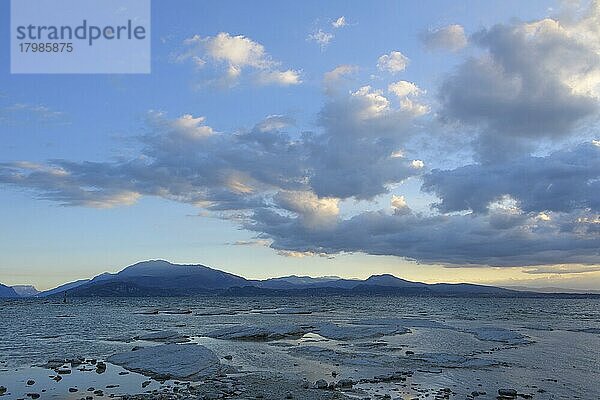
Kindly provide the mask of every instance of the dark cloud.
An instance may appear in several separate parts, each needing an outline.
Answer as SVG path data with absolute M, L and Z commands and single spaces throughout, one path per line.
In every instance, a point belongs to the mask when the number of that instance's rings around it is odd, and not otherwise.
M 480 57 L 468 59 L 446 78 L 439 91 L 441 106 L 440 114 L 443 119 L 481 127 L 481 133 L 475 141 L 476 150 L 482 159 L 487 161 L 501 159 L 532 150 L 535 140 L 546 139 L 560 139 L 574 134 L 575 128 L 587 118 L 597 115 L 599 103 L 598 86 L 600 82 L 600 35 L 591 25 L 600 16 L 600 9 L 595 3 L 583 18 L 572 24 L 565 24 L 551 19 L 508 25 L 497 25 L 472 35 L 471 41 L 486 51 Z
M 437 195 L 441 200 L 436 206 L 441 212 L 472 210 L 478 213 L 486 213 L 490 203 L 498 200 L 507 195 L 516 200 L 523 211 L 528 212 L 554 211 L 567 212 L 579 209 L 589 209 L 596 212 L 600 212 L 600 147 L 590 143 L 581 145 L 573 149 L 555 152 L 545 157 L 526 156 L 504 163 L 468 165 L 451 170 L 434 170 L 424 176 L 423 190 Z
M 382 211 L 362 213 L 346 220 L 340 220 L 329 229 L 311 230 L 302 225 L 298 219 L 282 215 L 273 210 L 263 209 L 254 214 L 251 221 L 246 223 L 246 228 L 259 232 L 265 237 L 273 240 L 271 247 L 290 251 L 332 254 L 343 252 L 361 252 L 378 255 L 391 255 L 413 259 L 420 262 L 460 265 L 487 265 L 500 267 L 562 263 L 594 264 L 600 261 L 600 235 L 581 235 L 576 231 L 563 229 L 566 222 L 571 220 L 569 216 L 557 216 L 555 221 L 539 221 L 534 214 L 519 215 L 519 223 L 501 227 L 493 225 L 493 215 L 470 215 L 434 216 L 428 217 L 414 214 L 396 215 Z

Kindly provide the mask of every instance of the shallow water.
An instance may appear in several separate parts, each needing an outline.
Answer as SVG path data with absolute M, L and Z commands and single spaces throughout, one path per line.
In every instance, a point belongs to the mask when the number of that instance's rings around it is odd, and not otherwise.
M 232 361 L 222 360 L 246 371 L 259 370 L 281 372 L 313 381 L 323 378 L 332 381 L 332 372 L 337 373 L 336 378 L 362 379 L 401 370 L 414 371 L 408 386 L 400 389 L 392 383 L 361 384 L 368 393 L 390 393 L 394 396 L 419 396 L 421 388 L 450 388 L 461 396 L 476 390 L 495 395 L 498 388 L 513 388 L 538 398 L 600 398 L 600 334 L 600 299 L 499 299 L 391 297 L 272 298 L 258 297 L 191 297 L 185 298 L 139 298 L 73 299 L 68 303 L 36 299 L 0 302 L 0 384 L 9 387 L 25 379 L 13 369 L 38 365 L 55 358 L 92 357 L 102 359 L 116 352 L 127 351 L 140 342 L 123 341 L 155 330 L 175 330 L 210 348 L 220 356 L 233 355 Z M 266 342 L 222 340 L 206 337 L 213 330 L 237 324 L 251 326 L 299 325 L 322 326 L 326 323 L 335 323 L 336 330 L 311 332 L 300 338 L 288 338 Z M 359 333 L 386 330 L 392 319 L 416 318 L 417 322 L 405 322 L 408 333 L 360 337 Z M 512 331 L 513 339 L 504 342 L 492 340 L 499 334 L 496 328 Z M 144 311 L 190 309 L 190 314 L 148 314 Z M 349 332 L 343 339 L 326 336 Z M 132 375 L 136 388 L 142 377 Z

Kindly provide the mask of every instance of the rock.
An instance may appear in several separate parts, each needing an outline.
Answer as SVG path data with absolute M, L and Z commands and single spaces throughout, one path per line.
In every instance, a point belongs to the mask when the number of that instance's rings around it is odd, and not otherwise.
M 416 354 L 412 351 L 408 350 L 404 353 L 407 355 L 413 355 Z
M 56 370 L 57 373 L 63 375 L 67 374 L 71 374 L 71 369 L 67 367 L 61 367 Z
M 188 337 L 179 333 L 175 331 L 160 331 L 156 332 L 153 332 L 135 337 L 136 340 L 141 340 L 163 342 L 172 342 L 170 343 L 179 342 L 185 342 L 189 341 Z
M 224 359 L 228 360 L 232 360 L 233 356 L 232 358 L 232 355 L 228 355 L 224 356 Z
M 79 392 L 78 391 L 78 389 L 73 387 L 71 387 L 67 390 L 71 393 Z
M 35 381 L 33 380 L 28 380 L 26 384 L 29 386 L 31 386 L 35 384 Z
M 7 388 L 3 386 L 0 386 L 0 395 L 4 395 L 7 391 Z
M 291 392 L 287 392 L 285 398 L 288 399 L 292 399 L 294 398 Z
M 352 388 L 352 387 L 354 383 L 351 379 L 341 379 L 341 380 L 337 382 L 336 387 L 341 388 Z
M 121 376 L 125 375 L 127 375 L 130 373 L 127 371 L 122 371 L 117 374 Z
M 146 381 L 142 382 L 141 387 L 144 388 L 151 384 L 151 381 L 147 380 L 149 381 Z
M 36 393 L 27 393 L 26 396 L 32 398 L 32 399 L 36 399 L 40 398 L 40 394 Z
M 500 342 L 515 345 L 529 344 L 531 341 L 528 337 L 517 332 L 503 328 L 486 326 L 472 329 L 467 331 L 467 332 L 472 334 L 480 340 Z
M 97 362 L 96 367 L 96 373 L 101 374 L 105 372 L 107 368 L 107 367 L 106 363 L 102 362 Z
M 61 381 L 62 379 L 63 378 L 59 375 L 55 375 L 57 376 L 52 377 L 53 380 L 57 382 Z
M 349 324 L 345 325 L 338 325 L 331 323 L 323 323 L 318 326 L 315 332 L 326 338 L 336 340 L 345 340 L 362 339 L 385 336 L 385 335 L 402 334 L 408 333 L 411 331 L 406 328 L 392 325 L 353 325 Z
M 64 360 L 63 360 L 54 359 L 50 360 L 43 366 L 49 369 L 56 369 L 62 367 L 64 364 Z
M 298 338 L 309 332 L 307 328 L 294 325 L 262 326 L 256 326 L 236 325 L 234 326 L 218 329 L 207 334 L 208 337 L 219 339 L 258 341 L 264 341 L 277 340 L 290 337 L 294 338 Z
M 513 389 L 500 389 L 499 388 L 498 393 L 500 396 L 510 397 L 514 397 L 513 398 L 517 396 L 517 391 Z
M 118 365 L 131 371 L 138 372 L 153 377 L 159 377 L 163 379 L 198 380 L 203 378 L 216 376 L 220 369 L 220 365 L 219 358 L 210 350 L 204 346 L 193 344 L 168 344 L 150 347 L 131 352 L 116 354 L 108 358 L 108 362 Z
M 321 379 L 315 382 L 314 387 L 317 389 L 326 389 L 328 388 L 328 384 L 325 380 Z
M 134 346 L 131 351 L 136 351 L 144 348 L 144 346 Z

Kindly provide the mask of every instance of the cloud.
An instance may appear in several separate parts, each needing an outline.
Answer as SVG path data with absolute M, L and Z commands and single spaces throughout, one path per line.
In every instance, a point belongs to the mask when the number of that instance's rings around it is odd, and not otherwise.
M 334 225 L 339 213 L 339 200 L 335 198 L 320 198 L 313 193 L 308 191 L 280 191 L 274 197 L 274 201 L 281 209 L 291 211 L 297 215 L 302 225 L 308 228 L 317 228 L 328 229 Z
M 341 16 L 335 20 L 331 23 L 332 27 L 337 29 L 340 28 L 347 26 L 347 22 L 345 17 L 343 16 Z
M 323 80 L 326 86 L 328 86 L 336 83 L 342 78 L 355 73 L 359 70 L 358 66 L 345 64 L 346 65 L 340 65 L 336 67 L 332 70 L 324 74 Z
M 39 105 L 23 103 L 14 103 L 0 108 L 0 122 L 5 125 L 9 126 L 35 124 L 64 124 L 68 123 L 65 113 L 53 109 L 45 105 Z
M 412 212 L 406 201 L 404 196 L 402 196 L 392 195 L 391 202 L 391 206 L 393 211 L 395 215 L 403 215 L 408 214 Z
M 529 274 L 551 274 L 555 275 L 572 274 L 583 274 L 587 273 L 600 271 L 600 266 L 573 265 L 555 265 L 551 266 L 542 266 L 530 269 L 526 269 L 522 272 Z
M 389 84 L 388 91 L 393 94 L 400 100 L 400 104 L 403 109 L 408 110 L 415 115 L 423 115 L 429 113 L 429 107 L 414 100 L 414 98 L 419 96 L 425 92 L 422 90 L 414 83 L 403 80 Z
M 457 51 L 463 48 L 467 45 L 467 40 L 463 26 L 456 24 L 428 31 L 421 35 L 421 40 L 428 49 L 433 50 L 442 50 Z
M 544 157 L 525 156 L 504 163 L 468 165 L 451 170 L 434 170 L 423 177 L 423 189 L 438 196 L 441 200 L 436 206 L 442 212 L 450 212 L 470 210 L 480 213 L 486 213 L 489 204 L 508 195 L 515 199 L 525 212 L 543 212 L 547 211 L 568 212 L 580 209 L 589 209 L 595 212 L 600 212 L 600 148 L 589 144 L 582 144 L 573 149 L 558 151 Z
M 296 85 L 302 83 L 299 72 L 294 70 L 288 70 L 284 71 L 265 71 L 260 73 L 258 78 L 258 82 L 262 84 L 277 84 L 283 86 Z
M 183 45 L 184 50 L 174 56 L 177 62 L 192 61 L 196 67 L 202 69 L 208 64 L 212 65 L 221 75 L 218 81 L 222 84 L 231 86 L 237 84 L 244 71 L 249 70 L 259 74 L 255 82 L 262 84 L 295 85 L 301 83 L 298 71 L 289 69 L 284 71 L 279 70 L 281 63 L 273 59 L 266 51 L 263 45 L 249 38 L 242 35 L 233 36 L 226 32 L 222 32 L 214 36 L 203 37 L 196 35 L 185 40 Z
M 377 66 L 381 71 L 385 71 L 389 72 L 393 74 L 404 71 L 409 63 L 409 59 L 399 51 L 393 51 L 388 54 L 383 55 L 379 57 L 378 61 Z
M 492 222 L 493 215 L 469 215 L 433 216 L 427 217 L 412 213 L 392 214 L 382 211 L 365 212 L 338 222 L 332 230 L 309 230 L 295 219 L 278 214 L 274 211 L 265 209 L 253 214 L 252 221 L 246 224 L 245 228 L 257 231 L 273 240 L 271 247 L 288 251 L 309 252 L 332 254 L 344 252 L 359 252 L 377 255 L 390 255 L 402 257 L 425 263 L 439 263 L 449 265 L 502 267 L 546 265 L 556 263 L 598 264 L 599 258 L 600 236 L 581 235 L 574 231 L 562 229 L 571 218 L 564 215 L 565 221 L 551 226 L 534 224 L 530 215 L 522 215 L 519 223 L 499 227 Z
M 330 43 L 334 36 L 333 34 L 322 30 L 323 29 L 319 29 L 314 32 L 308 35 L 307 39 L 308 41 L 312 41 L 318 44 L 321 48 L 321 50 L 324 50 Z
M 334 95 L 321 111 L 318 121 L 324 132 L 311 141 L 310 163 L 312 167 L 311 186 L 317 195 L 325 197 L 368 199 L 388 191 L 388 184 L 400 182 L 418 173 L 410 165 L 410 161 L 402 157 L 391 157 L 392 153 L 417 132 L 415 123 L 421 115 L 400 105 L 396 106 L 384 95 L 383 91 L 369 86 L 364 86 L 348 94 Z
M 598 115 L 600 79 L 600 33 L 597 29 L 600 18 L 600 2 L 593 2 L 590 8 L 580 19 L 570 22 L 548 19 L 525 23 L 501 24 L 477 32 L 470 39 L 485 52 L 481 56 L 467 59 L 455 72 L 446 77 L 439 91 L 441 106 L 439 113 L 443 120 L 460 123 L 478 128 L 479 135 L 475 142 L 476 151 L 483 161 L 493 161 L 529 152 L 542 140 L 558 141 L 575 135 L 578 126 L 585 120 Z

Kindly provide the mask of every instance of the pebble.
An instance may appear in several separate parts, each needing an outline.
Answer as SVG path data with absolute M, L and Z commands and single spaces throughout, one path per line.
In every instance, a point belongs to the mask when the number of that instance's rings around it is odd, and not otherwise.
M 325 380 L 321 379 L 316 381 L 314 387 L 318 389 L 326 389 L 328 388 L 328 384 Z
M 498 393 L 500 396 L 512 397 L 516 397 L 517 395 L 517 391 L 514 389 L 500 389 L 499 388 Z
M 31 386 L 35 384 L 35 381 L 33 380 L 28 380 L 27 383 L 28 386 Z

